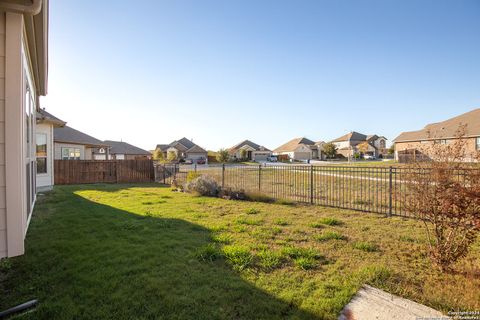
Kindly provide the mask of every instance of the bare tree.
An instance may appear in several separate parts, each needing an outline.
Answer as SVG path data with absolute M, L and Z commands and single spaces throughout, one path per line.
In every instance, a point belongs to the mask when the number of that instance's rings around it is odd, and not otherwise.
M 468 139 L 465 138 L 466 126 L 460 126 L 456 133 L 455 138 L 448 141 L 431 139 L 431 143 L 427 144 L 419 150 L 429 157 L 429 161 L 414 161 L 408 165 L 406 178 L 408 187 L 405 205 L 407 209 L 423 221 L 427 235 L 430 255 L 434 263 L 443 271 L 451 271 L 454 263 L 461 258 L 466 256 L 470 247 L 478 236 L 480 229 L 480 170 L 478 163 L 465 161 L 480 159 L 478 151 L 468 152 L 467 147 Z

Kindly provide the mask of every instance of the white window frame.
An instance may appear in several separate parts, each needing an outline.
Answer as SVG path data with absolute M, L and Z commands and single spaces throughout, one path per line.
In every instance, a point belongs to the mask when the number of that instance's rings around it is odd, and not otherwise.
M 38 146 L 37 141 L 38 136 L 40 136 L 40 135 L 45 137 L 45 146 L 46 150 L 45 151 L 45 155 L 39 156 L 37 152 L 36 151 L 37 167 L 37 175 L 47 175 L 49 174 L 48 161 L 48 156 L 49 151 L 48 144 L 48 136 L 46 133 L 42 132 L 37 132 L 36 135 L 36 146 Z M 45 172 L 38 172 L 38 159 L 45 159 Z
M 80 148 L 70 147 L 62 147 L 61 150 L 61 156 L 62 160 L 80 160 L 81 158 L 81 152 Z M 66 150 L 69 156 L 67 157 L 64 156 L 65 150 Z M 73 149 L 73 156 L 71 156 L 72 152 Z M 78 153 L 78 157 L 77 155 Z

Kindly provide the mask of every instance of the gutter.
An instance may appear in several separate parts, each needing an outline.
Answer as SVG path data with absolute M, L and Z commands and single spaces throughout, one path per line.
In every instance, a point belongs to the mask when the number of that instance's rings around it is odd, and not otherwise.
M 41 12 L 42 6 L 42 0 L 32 0 L 32 3 L 29 5 L 22 5 L 17 3 L 5 2 L 1 1 L 0 4 L 0 10 L 3 9 L 3 11 L 7 11 L 31 15 L 36 15 Z M 23 1 L 24 3 L 29 1 Z

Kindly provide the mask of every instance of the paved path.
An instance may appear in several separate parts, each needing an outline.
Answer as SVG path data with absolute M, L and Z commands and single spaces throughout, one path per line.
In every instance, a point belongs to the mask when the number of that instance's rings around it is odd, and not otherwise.
M 365 285 L 358 292 L 350 302 L 344 308 L 338 319 L 341 320 L 399 320 L 444 319 L 446 320 L 450 318 L 435 310 L 407 299 L 402 298 L 373 287 Z

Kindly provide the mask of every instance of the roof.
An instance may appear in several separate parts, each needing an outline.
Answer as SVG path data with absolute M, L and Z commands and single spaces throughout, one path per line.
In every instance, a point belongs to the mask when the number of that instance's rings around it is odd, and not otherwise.
M 270 150 L 249 140 L 245 140 L 229 149 L 230 152 L 234 152 L 238 150 L 242 147 L 246 145 L 252 148 L 256 151 L 270 151 Z
M 351 132 L 346 134 L 342 136 L 331 141 L 332 142 L 353 141 L 365 141 L 367 138 L 367 136 L 363 134 L 353 131 Z
M 69 143 L 86 145 L 91 146 L 109 146 L 102 141 L 82 132 L 72 128 L 68 126 L 58 128 L 54 128 L 54 142 L 65 142 Z
M 188 149 L 189 149 L 196 145 L 190 140 L 184 137 L 182 139 L 178 140 L 175 141 L 170 144 L 170 146 L 174 146 L 176 143 L 180 143 L 181 144 Z
M 186 153 L 209 153 L 206 150 L 197 145 L 194 145 L 194 146 L 187 150 Z
M 309 145 L 314 145 L 315 143 L 311 140 L 308 139 L 304 137 L 300 137 L 302 138 L 297 138 L 293 139 L 277 148 L 272 151 L 277 152 L 293 152 L 300 144 Z
M 471 136 L 475 137 L 480 136 L 480 108 L 478 108 L 450 119 L 441 122 L 429 124 L 422 129 L 421 130 L 405 132 L 402 133 L 392 141 L 396 142 L 417 141 L 444 138 L 455 138 L 460 125 L 466 125 L 466 132 L 465 136 Z
M 166 151 L 169 147 L 169 145 L 167 144 L 157 144 L 156 148 L 154 149 L 160 149 L 160 151 Z
M 138 155 L 151 155 L 151 153 L 143 149 L 139 148 L 135 146 L 122 141 L 118 141 L 106 140 L 103 142 L 111 147 L 109 151 L 110 154 L 119 154 Z
M 56 126 L 60 127 L 65 126 L 66 122 L 54 116 L 48 112 L 44 109 L 39 109 L 39 110 L 36 114 L 37 121 L 41 122 L 45 122 L 50 123 Z

